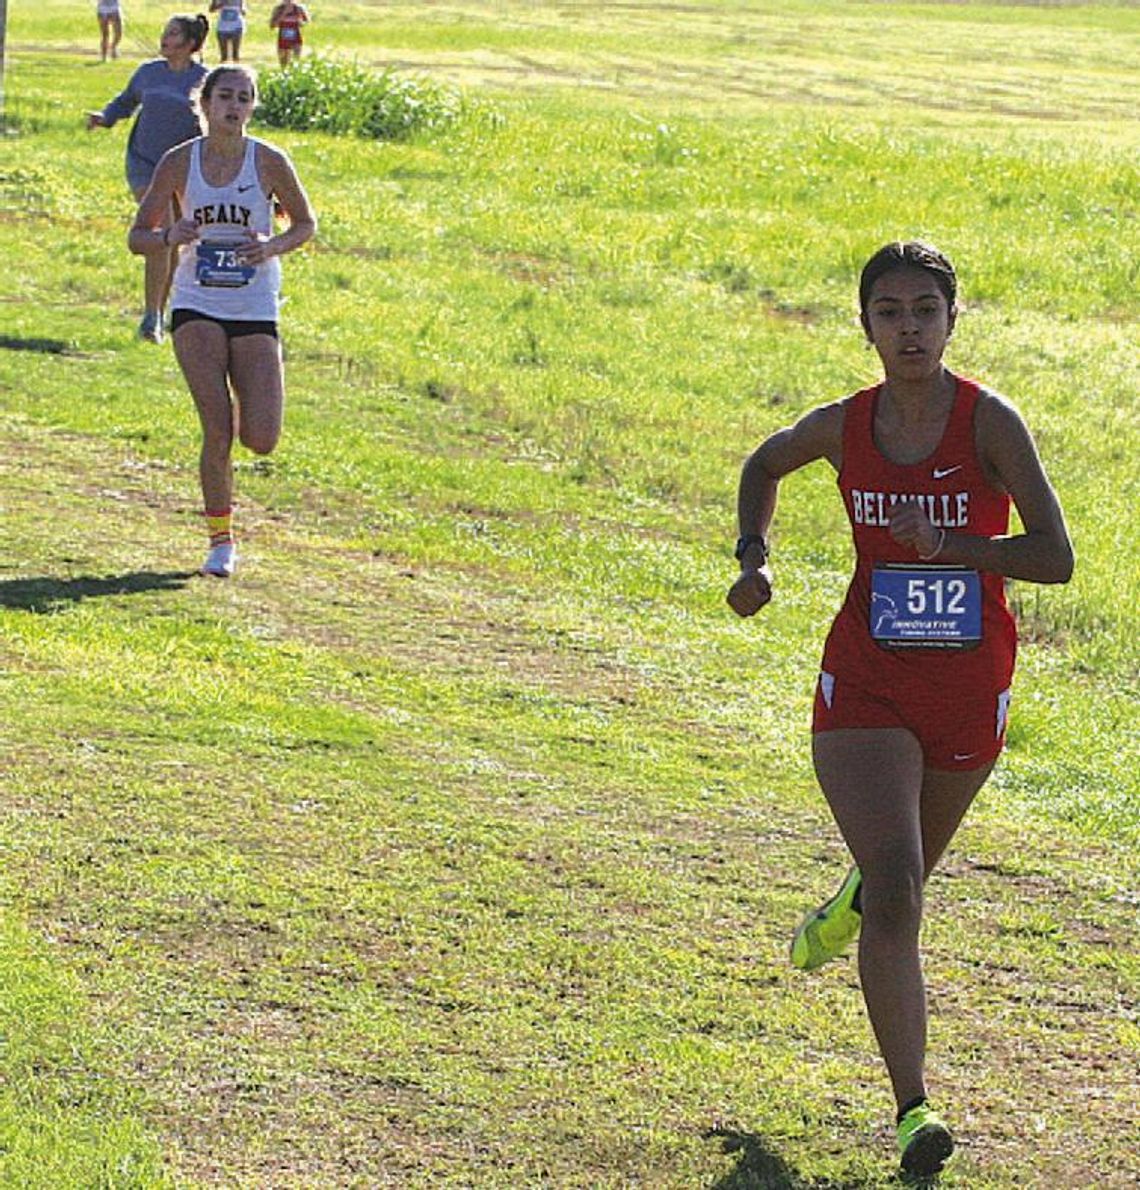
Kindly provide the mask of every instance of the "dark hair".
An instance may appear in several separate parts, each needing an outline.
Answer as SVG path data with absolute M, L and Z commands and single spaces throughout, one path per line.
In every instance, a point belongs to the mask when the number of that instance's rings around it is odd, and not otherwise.
M 859 289 L 860 316 L 865 329 L 867 325 L 867 307 L 874 284 L 883 275 L 900 268 L 916 268 L 930 274 L 944 296 L 950 311 L 954 312 L 956 304 L 957 280 L 953 265 L 941 251 L 930 243 L 918 240 L 904 242 L 896 241 L 881 248 L 868 260 L 861 273 Z
M 168 20 L 178 24 L 185 40 L 191 43 L 192 52 L 198 52 L 205 42 L 209 29 L 209 21 L 204 14 L 199 13 L 195 16 L 183 14 L 174 14 Z
M 199 108 L 208 102 L 219 78 L 229 74 L 235 74 L 243 76 L 247 79 L 255 101 L 257 96 L 257 79 L 256 72 L 251 68 L 242 64 L 227 62 L 214 67 L 206 76 L 196 94 L 195 98 Z

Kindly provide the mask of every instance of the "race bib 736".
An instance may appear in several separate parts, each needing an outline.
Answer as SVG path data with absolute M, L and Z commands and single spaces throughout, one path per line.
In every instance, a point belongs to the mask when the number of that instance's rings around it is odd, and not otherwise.
M 209 287 L 240 287 L 248 284 L 255 272 L 255 266 L 242 263 L 238 256 L 239 244 L 201 241 L 196 245 L 195 276 L 198 284 Z

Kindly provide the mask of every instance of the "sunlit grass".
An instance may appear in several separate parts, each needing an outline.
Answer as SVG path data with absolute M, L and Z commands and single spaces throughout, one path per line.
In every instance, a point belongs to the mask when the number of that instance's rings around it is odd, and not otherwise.
M 778 603 L 747 625 L 725 611 L 739 461 L 766 432 L 877 374 L 855 324 L 854 275 L 884 239 L 922 233 L 959 264 L 964 302 L 950 363 L 999 387 L 1024 410 L 1069 514 L 1079 566 L 1067 588 L 1013 587 L 1024 635 L 1009 750 L 932 888 L 928 971 L 935 998 L 935 1074 L 970 1138 L 956 1184 L 974 1189 L 1087 1170 L 1106 1184 L 1120 1171 L 1120 1145 L 1091 1121 L 1132 1102 L 1126 1066 L 1097 1057 L 1132 1045 L 1122 1004 L 1137 975 L 1128 918 L 1138 836 L 1133 513 L 1138 371 L 1136 300 L 1135 12 L 1124 6 L 700 4 L 673 9 L 546 5 L 340 6 L 318 12 L 310 43 L 354 61 L 410 67 L 466 89 L 462 118 L 448 132 L 396 145 L 269 131 L 291 151 L 323 221 L 318 241 L 286 263 L 287 428 L 272 460 L 238 459 L 240 581 L 207 586 L 186 576 L 198 559 L 197 430 L 173 356 L 135 342 L 140 267 L 126 252 L 121 133 L 83 135 L 78 115 L 110 98 L 133 60 L 93 65 L 94 23 L 52 3 L 12 14 L 0 243 L 6 287 L 0 377 L 4 486 L 4 917 L 13 1009 L 2 1021 L 6 1050 L 0 1177 L 19 1179 L 54 1145 L 62 1184 L 97 1184 L 109 1161 L 156 1185 L 158 1149 L 184 1185 L 231 1179 L 376 1184 L 738 1185 L 881 1185 L 890 1155 L 889 1102 L 848 964 L 798 983 L 782 962 L 787 925 L 841 873 L 844 857 L 811 778 L 805 730 L 819 645 L 850 571 L 848 531 L 826 467 L 787 480 L 773 536 Z M 132 55 L 145 53 L 167 10 L 131 8 Z M 1028 1164 L 1020 1112 L 1050 1115 Z M 269 34 L 255 31 L 249 52 L 268 65 Z

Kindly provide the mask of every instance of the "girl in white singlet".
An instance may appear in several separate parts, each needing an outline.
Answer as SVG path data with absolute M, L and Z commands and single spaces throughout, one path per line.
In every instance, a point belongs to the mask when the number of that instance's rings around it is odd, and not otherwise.
M 106 62 L 109 57 L 113 59 L 118 58 L 118 47 L 122 39 L 123 29 L 122 10 L 120 0 L 97 0 L 96 13 L 100 31 L 101 47 L 101 61 Z
M 245 0 L 211 0 L 210 11 L 218 14 L 215 26 L 221 61 L 239 61 L 241 44 L 246 25 L 245 19 L 247 10 Z
M 231 453 L 235 436 L 254 453 L 266 455 L 276 447 L 282 427 L 284 394 L 282 362 L 277 326 L 281 272 L 279 256 L 304 244 L 316 231 L 315 213 L 286 153 L 245 133 L 256 103 L 256 78 L 247 67 L 223 64 L 209 73 L 198 98 L 208 132 L 169 151 L 161 160 L 131 229 L 128 246 L 136 253 L 155 253 L 176 245 L 179 255 L 171 299 L 174 350 L 198 410 L 203 434 L 199 473 L 211 545 L 201 573 L 229 578 L 237 562 L 232 525 L 233 470 Z M 184 216 L 163 231 L 163 213 L 175 197 Z M 274 234 L 275 205 L 288 217 L 288 227 Z

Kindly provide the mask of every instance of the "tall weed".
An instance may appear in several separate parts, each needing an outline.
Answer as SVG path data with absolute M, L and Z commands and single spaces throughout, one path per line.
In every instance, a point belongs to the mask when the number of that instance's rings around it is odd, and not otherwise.
M 403 140 L 420 131 L 437 129 L 453 122 L 461 115 L 462 101 L 458 91 L 430 80 L 400 76 L 390 70 L 376 71 L 357 64 L 312 57 L 289 68 L 261 76 L 258 120 L 271 126 L 388 140 Z

